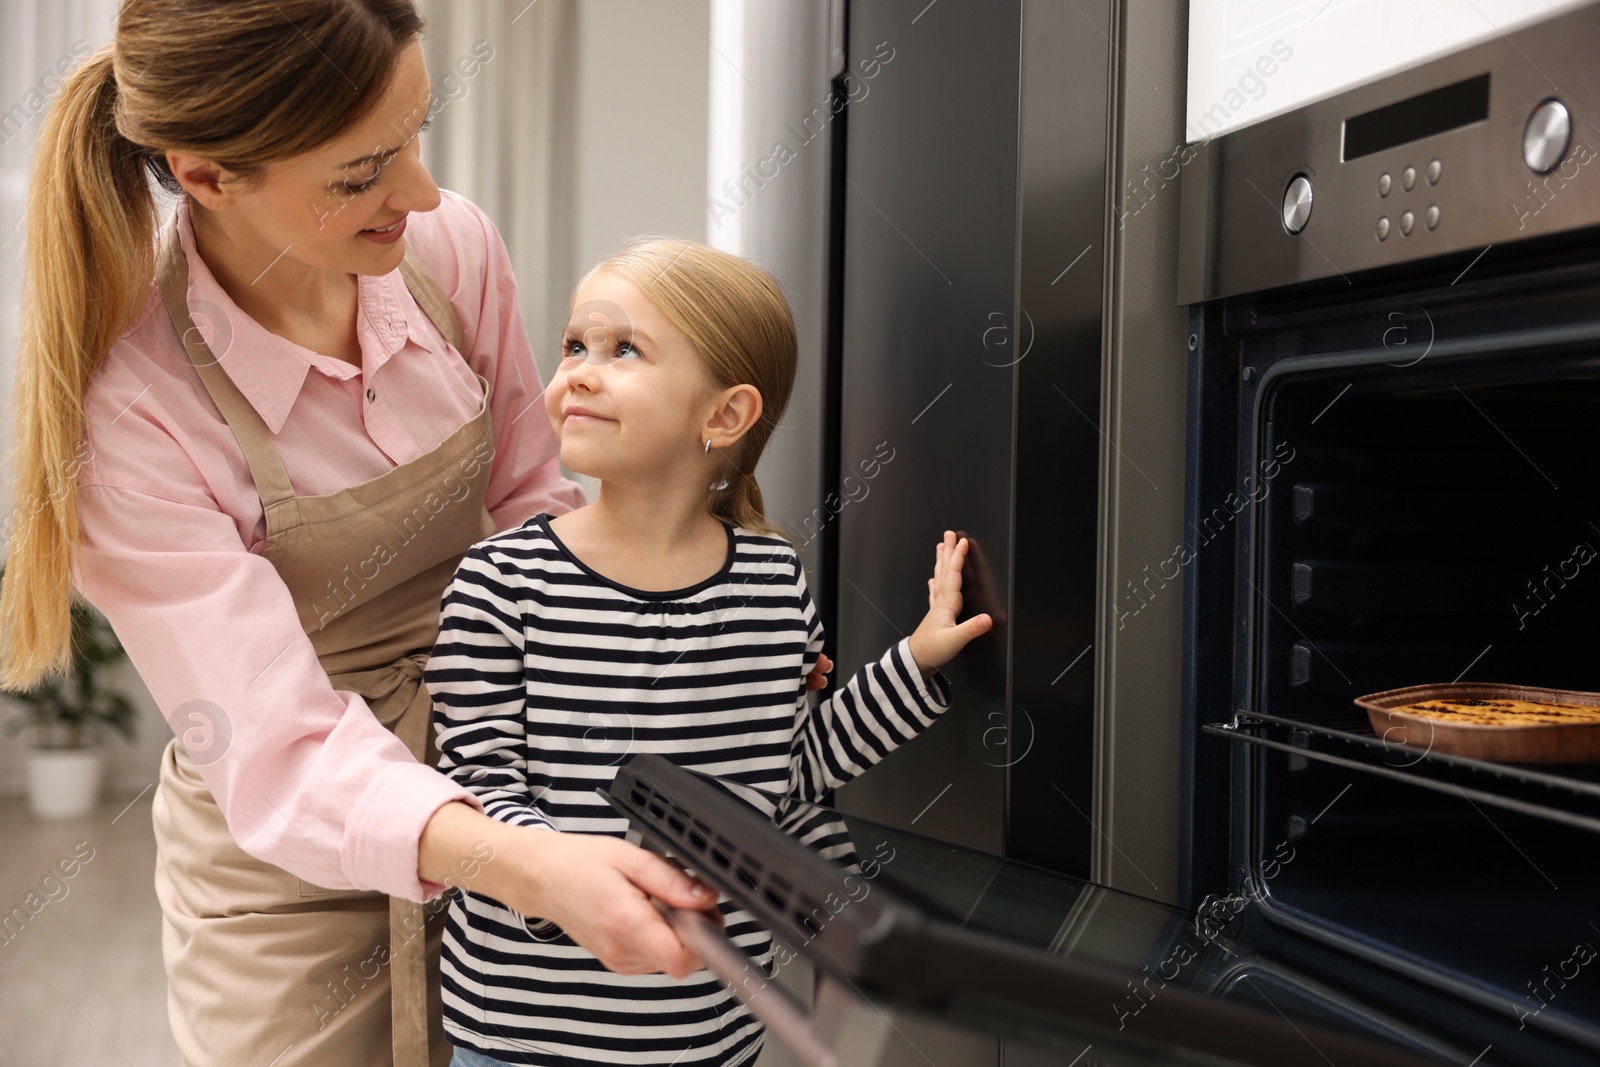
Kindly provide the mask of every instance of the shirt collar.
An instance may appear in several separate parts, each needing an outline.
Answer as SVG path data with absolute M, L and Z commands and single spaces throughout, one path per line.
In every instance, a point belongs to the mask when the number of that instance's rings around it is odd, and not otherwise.
M 187 196 L 176 207 L 178 236 L 188 263 L 187 301 L 190 313 L 219 363 L 275 436 L 282 429 L 310 370 L 341 380 L 364 374 L 370 379 L 413 333 L 403 278 L 398 269 L 383 275 L 358 275 L 357 331 L 363 360 L 361 367 L 309 350 L 266 329 L 236 306 L 198 254 L 191 223 Z

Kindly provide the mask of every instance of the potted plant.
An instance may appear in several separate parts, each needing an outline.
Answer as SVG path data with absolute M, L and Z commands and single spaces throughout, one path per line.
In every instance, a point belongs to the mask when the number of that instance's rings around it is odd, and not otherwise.
M 67 676 L 48 680 L 25 692 L 5 694 L 26 708 L 6 725 L 9 735 L 31 726 L 35 731 L 35 744 L 28 757 L 29 804 L 34 814 L 41 818 L 72 818 L 88 813 L 99 799 L 105 752 L 95 744 L 108 726 L 129 740 L 135 739 L 136 709 L 122 692 L 105 686 L 103 671 L 126 658 L 126 652 L 105 619 L 96 610 L 74 598 L 71 606 L 72 656 Z

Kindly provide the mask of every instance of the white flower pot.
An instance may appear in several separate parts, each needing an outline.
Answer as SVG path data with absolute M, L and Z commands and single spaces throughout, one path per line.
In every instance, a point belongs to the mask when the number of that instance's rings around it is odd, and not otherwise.
M 45 819 L 62 819 L 80 817 L 90 812 L 98 801 L 104 762 L 103 751 L 92 748 L 62 749 L 35 749 L 28 756 L 29 804 L 34 816 Z

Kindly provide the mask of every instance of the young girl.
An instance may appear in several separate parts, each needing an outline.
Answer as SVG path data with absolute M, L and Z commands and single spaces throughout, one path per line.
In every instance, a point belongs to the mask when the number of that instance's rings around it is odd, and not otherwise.
M 814 799 L 854 778 L 928 726 L 948 707 L 949 686 L 936 670 L 991 625 L 987 614 L 956 623 L 966 542 L 947 530 L 936 549 L 928 612 L 913 633 L 857 672 L 842 691 L 811 708 L 805 680 L 820 655 L 824 636 L 795 549 L 764 516 L 753 471 L 787 404 L 798 359 L 794 324 L 779 287 L 766 273 L 736 256 L 686 241 L 652 240 L 627 245 L 587 273 L 576 291 L 560 364 L 544 395 L 566 467 L 600 480 L 593 503 L 553 519 L 545 513 L 478 543 L 466 554 L 443 599 L 440 633 L 423 678 L 433 697 L 441 770 L 475 794 L 487 814 L 506 823 L 569 834 L 626 836 L 627 825 L 597 793 L 631 752 L 664 752 L 680 765 L 754 787 Z M 714 975 L 616 974 L 548 919 L 522 916 L 481 894 L 458 892 L 450 906 L 442 953 L 443 1012 L 458 1064 L 740 1064 L 755 1059 L 763 1027 Z M 747 913 L 721 902 L 727 935 L 771 975 L 772 938 Z

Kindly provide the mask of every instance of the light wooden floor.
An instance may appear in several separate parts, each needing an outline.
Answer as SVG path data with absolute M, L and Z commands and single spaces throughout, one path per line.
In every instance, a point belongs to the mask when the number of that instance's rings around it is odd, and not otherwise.
M 160 950 L 161 918 L 153 887 L 154 845 L 151 824 L 151 792 L 111 797 L 89 816 L 79 820 L 41 821 L 30 815 L 23 798 L 0 798 L 0 920 L 26 905 L 29 892 L 48 902 L 23 925 L 14 916 L 0 931 L 0 1062 L 37 1067 L 173 1067 L 179 1062 L 166 1017 L 166 985 Z M 74 858 L 74 851 L 90 857 L 70 879 L 60 877 L 57 862 Z M 41 880 L 53 873 L 58 881 L 41 887 Z

